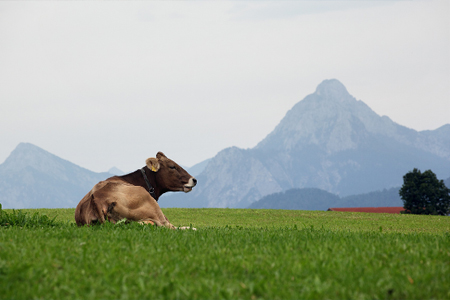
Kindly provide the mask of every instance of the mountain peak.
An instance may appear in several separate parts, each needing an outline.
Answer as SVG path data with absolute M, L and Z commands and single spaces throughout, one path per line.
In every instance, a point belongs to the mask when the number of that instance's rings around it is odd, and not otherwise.
M 4 163 L 0 165 L 0 202 L 7 208 L 40 208 L 44 207 L 49 208 L 74 207 L 87 191 L 97 182 L 112 175 L 108 173 L 97 173 L 87 170 L 57 156 L 39 147 L 29 143 L 20 143 L 11 153 Z
M 21 152 L 36 151 L 46 152 L 46 151 L 39 147 L 33 144 L 24 142 L 20 142 L 13 151 L 13 153 Z
M 11 153 L 4 163 L 0 165 L 0 170 L 8 172 L 12 172 L 21 171 L 25 169 L 30 168 L 51 176 L 55 177 L 68 179 L 69 174 L 68 170 L 71 169 L 83 169 L 82 168 L 47 151 L 37 146 L 30 143 L 20 143 Z
M 39 147 L 34 145 L 30 143 L 19 143 L 2 165 L 3 168 L 17 168 L 21 169 L 29 166 L 33 166 L 37 164 L 41 164 L 42 162 L 47 163 L 48 159 L 53 157 L 53 155 Z
M 348 92 L 344 85 L 339 81 L 336 79 L 328 79 L 330 80 L 325 80 L 321 83 L 320 83 L 316 89 L 315 94 L 327 99 L 333 99 L 337 100 L 341 102 L 349 98 L 353 98 Z
M 295 104 L 288 112 L 272 132 L 252 149 L 228 148 L 218 153 L 199 176 L 202 185 L 193 193 L 186 196 L 173 196 L 168 207 L 228 207 L 232 208 L 245 207 L 264 196 L 295 188 L 319 188 L 342 196 L 369 192 L 401 185 L 402 176 L 413 167 L 432 170 L 441 177 L 448 177 L 450 168 L 449 135 L 450 125 L 433 131 L 420 133 L 397 124 L 387 117 L 381 117 L 362 101 L 357 101 L 338 80 L 332 79 L 323 81 L 314 92 Z M 299 197 L 296 201 L 305 204 L 302 209 L 308 209 L 309 202 Z M 275 198 L 280 202 L 282 197 L 279 193 Z M 314 194 L 314 201 L 321 201 Z M 376 199 L 381 203 L 384 199 Z

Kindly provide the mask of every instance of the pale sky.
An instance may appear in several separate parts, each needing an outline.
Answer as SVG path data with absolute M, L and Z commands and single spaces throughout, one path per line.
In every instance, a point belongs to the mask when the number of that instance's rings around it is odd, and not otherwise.
M 356 99 L 364 101 L 379 115 L 386 115 L 399 124 L 418 130 L 435 129 L 450 122 L 450 0 L 437 1 L 125 1 L 0 1 L 0 164 L 20 142 L 32 143 L 62 158 L 96 172 L 105 171 L 114 166 L 127 172 L 143 167 L 145 159 L 161 151 L 182 165 L 190 166 L 213 156 L 226 147 L 252 148 L 272 131 L 292 106 L 309 94 L 325 79 L 337 78 Z

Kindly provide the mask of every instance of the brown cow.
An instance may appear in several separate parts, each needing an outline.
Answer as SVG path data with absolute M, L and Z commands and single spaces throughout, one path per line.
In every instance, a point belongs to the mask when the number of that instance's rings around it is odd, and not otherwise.
M 176 230 L 176 227 L 170 223 L 161 210 L 157 202 L 160 196 L 167 191 L 180 191 L 189 192 L 196 185 L 197 180 L 181 167 L 173 161 L 167 158 L 162 152 L 158 152 L 155 158 L 148 158 L 146 161 L 146 166 L 132 173 L 121 176 L 114 176 L 98 183 L 91 190 L 80 202 L 76 208 L 75 215 L 75 219 L 78 226 L 88 225 L 96 223 L 102 223 L 106 220 L 114 223 L 125 218 L 128 220 L 168 227 Z M 187 227 L 183 227 L 179 229 L 184 229 Z

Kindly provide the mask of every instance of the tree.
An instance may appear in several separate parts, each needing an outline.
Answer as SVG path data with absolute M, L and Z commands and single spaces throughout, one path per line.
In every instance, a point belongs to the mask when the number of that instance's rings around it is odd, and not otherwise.
M 409 172 L 403 176 L 404 183 L 399 192 L 400 195 L 404 203 L 405 213 L 420 214 L 447 215 L 450 211 L 450 189 L 445 186 L 443 180 L 438 180 L 435 174 L 430 169 L 422 173 L 416 167 L 413 171 Z

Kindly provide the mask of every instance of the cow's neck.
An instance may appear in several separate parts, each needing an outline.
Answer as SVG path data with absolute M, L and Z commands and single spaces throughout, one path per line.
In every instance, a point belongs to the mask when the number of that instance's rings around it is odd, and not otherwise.
M 121 179 L 125 181 L 134 185 L 143 187 L 144 189 L 148 191 L 148 186 L 145 180 L 141 171 L 142 170 L 136 170 L 136 171 L 126 175 L 120 176 Z M 153 187 L 154 191 L 154 197 L 157 202 L 159 198 L 164 192 L 162 192 L 156 183 L 155 173 L 150 171 L 146 165 L 143 169 L 151 186 Z

